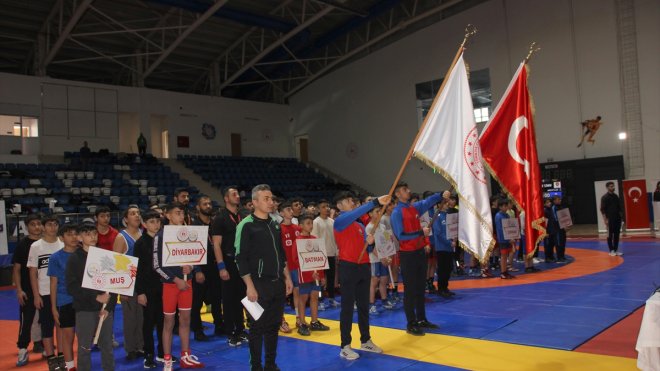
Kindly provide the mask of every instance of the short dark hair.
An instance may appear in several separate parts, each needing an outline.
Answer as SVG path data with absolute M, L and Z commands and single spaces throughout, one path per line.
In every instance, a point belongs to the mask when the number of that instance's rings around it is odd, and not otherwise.
M 83 223 L 79 225 L 78 226 L 77 231 L 79 234 L 82 233 L 94 231 L 96 231 L 96 225 L 92 223 Z
M 306 207 L 310 207 L 311 206 L 316 207 L 317 205 L 317 203 L 315 202 L 309 202 L 306 206 Z
M 178 208 L 179 209 L 183 211 L 185 211 L 185 207 L 182 203 L 175 201 L 173 201 L 165 206 L 165 210 L 163 210 L 167 213 L 174 209 Z
M 132 204 L 131 205 L 127 205 L 129 206 L 124 210 L 122 214 L 122 218 L 127 218 L 128 216 L 129 210 L 134 209 L 138 209 L 138 211 L 141 211 L 138 205 Z
M 403 187 L 408 187 L 408 185 L 407 183 L 403 181 L 399 181 L 396 185 L 394 189 L 394 193 L 395 192 L 399 189 Z
M 111 211 L 109 207 L 105 206 L 100 206 L 96 208 L 95 212 L 95 216 L 97 217 L 102 213 L 110 213 Z
M 58 235 L 61 236 L 68 232 L 73 231 L 77 233 L 78 229 L 78 225 L 74 223 L 66 223 L 62 225 L 61 225 L 58 231 Z
M 57 222 L 59 225 L 59 219 L 57 214 L 47 214 L 43 216 L 41 220 L 44 225 L 48 222 L 53 221 Z
M 222 193 L 223 198 L 228 196 L 229 193 L 231 189 L 237 190 L 238 192 L 238 186 L 234 185 L 230 185 L 223 187 L 221 191 Z
M 42 222 L 43 216 L 39 214 L 35 213 L 34 213 L 27 215 L 27 216 L 24 222 L 25 222 L 26 225 L 35 220 L 37 220 L 40 222 Z
M 610 181 L 606 183 L 606 187 L 609 187 L 610 185 L 614 185 L 614 182 Z
M 181 188 L 176 188 L 174 192 L 174 196 L 177 197 L 183 192 L 190 193 L 188 189 L 184 187 L 179 187 Z
M 294 196 L 291 200 L 292 203 L 296 202 L 300 202 L 304 204 L 304 199 L 302 197 L 298 196 Z
M 333 204 L 335 205 L 344 200 L 349 198 L 353 198 L 356 196 L 350 191 L 339 191 L 333 198 Z
M 318 201 L 317 205 L 320 206 L 321 204 L 325 204 L 324 203 L 329 205 L 330 203 L 329 201 L 325 199 L 322 199 Z
M 146 210 L 142 216 L 143 222 L 145 222 L 152 219 L 160 219 L 160 213 L 154 210 Z
M 281 211 L 288 207 L 291 207 L 292 205 L 291 201 L 287 200 L 282 202 L 281 202 L 278 207 L 278 211 Z
M 298 222 L 300 226 L 305 220 L 312 220 L 313 222 L 314 218 L 313 215 L 312 215 L 308 213 L 305 213 L 298 217 Z
M 511 202 L 507 199 L 502 199 L 498 200 L 498 208 L 502 207 L 503 206 L 507 205 Z
M 197 205 L 201 205 L 202 201 L 202 200 L 207 199 L 210 201 L 211 201 L 211 198 L 209 196 L 202 194 L 203 195 L 199 195 L 196 202 Z

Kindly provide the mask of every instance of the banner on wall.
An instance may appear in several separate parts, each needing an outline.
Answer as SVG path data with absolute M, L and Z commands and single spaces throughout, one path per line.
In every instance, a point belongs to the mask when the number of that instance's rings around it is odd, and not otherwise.
M 607 233 L 607 227 L 604 222 L 602 215 L 600 211 L 601 198 L 607 191 L 606 184 L 609 182 L 613 182 L 615 187 L 614 193 L 621 197 L 618 187 L 618 180 L 614 179 L 610 180 L 596 181 L 594 183 L 595 192 L 596 206 L 595 212 L 597 215 L 598 233 Z
M 648 204 L 648 197 L 646 189 L 646 180 L 643 179 L 639 180 L 623 180 L 623 190 L 622 194 L 625 207 L 626 230 L 643 229 L 648 229 L 650 220 Z
M 5 209 L 5 201 L 0 199 L 0 255 L 4 255 L 8 254 L 7 226 L 7 223 Z

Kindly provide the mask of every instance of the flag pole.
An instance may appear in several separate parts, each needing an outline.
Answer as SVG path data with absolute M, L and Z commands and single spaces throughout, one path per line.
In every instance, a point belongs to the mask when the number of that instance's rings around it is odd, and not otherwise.
M 532 56 L 537 52 L 541 50 L 541 48 L 536 46 L 537 44 L 536 42 L 532 42 L 530 45 L 528 53 L 524 60 L 525 65 L 526 64 L 530 61 Z
M 464 38 L 460 45 L 452 62 L 446 73 L 441 85 L 433 101 L 429 111 L 432 111 L 436 104 L 448 80 L 449 75 L 463 52 L 467 41 L 478 32 L 477 28 L 472 24 L 468 24 L 465 29 Z M 393 196 L 394 191 L 406 167 L 412 156 L 415 147 L 419 139 L 429 120 L 429 116 L 427 115 L 419 129 L 408 151 L 393 183 L 388 193 L 389 197 Z M 381 218 L 387 205 L 383 205 L 380 211 L 376 216 L 374 222 L 373 230 L 378 227 Z M 357 260 L 358 264 L 361 260 L 367 248 L 368 244 L 366 242 L 365 245 Z

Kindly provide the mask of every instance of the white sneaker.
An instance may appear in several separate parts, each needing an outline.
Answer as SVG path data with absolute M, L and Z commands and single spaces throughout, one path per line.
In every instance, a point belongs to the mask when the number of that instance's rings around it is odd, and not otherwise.
M 624 254 L 622 252 L 616 251 L 615 254 L 617 256 L 623 256 Z
M 369 310 L 369 314 L 372 315 L 378 315 L 379 313 L 376 306 L 375 305 L 371 305 L 370 309 Z
M 16 364 L 17 367 L 19 367 L 23 366 L 27 364 L 29 359 L 28 354 L 28 352 L 26 348 L 21 348 L 23 349 L 19 349 L 18 354 L 18 358 Z
M 329 299 L 329 305 L 335 308 L 338 307 L 339 307 L 340 303 L 338 302 L 334 299 Z
M 616 252 L 612 250 L 609 252 L 610 257 L 611 256 L 616 256 Z
M 383 350 L 372 342 L 372 340 L 371 339 L 366 342 L 361 344 L 361 350 L 376 353 L 383 353 Z
M 173 362 L 170 358 L 169 360 L 164 360 L 164 362 L 163 371 L 173 371 Z
M 352 350 L 353 349 L 349 346 L 351 345 L 346 345 L 341 349 L 340 353 L 340 357 L 350 361 L 358 359 L 360 357 L 359 354 Z
M 326 304 L 322 302 L 321 302 L 319 303 L 318 304 L 318 311 L 325 311 L 327 308 Z
M 537 258 L 533 258 L 533 262 L 534 264 L 538 264 L 541 263 L 541 260 Z

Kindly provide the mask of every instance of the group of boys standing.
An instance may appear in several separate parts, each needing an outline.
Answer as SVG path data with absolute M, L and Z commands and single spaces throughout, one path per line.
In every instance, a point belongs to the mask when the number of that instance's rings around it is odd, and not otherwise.
M 437 260 L 438 293 L 445 297 L 452 296 L 448 283 L 455 257 L 456 241 L 447 235 L 447 214 L 451 213 L 451 198 L 440 192 L 415 202 L 407 183 L 400 182 L 394 189 L 395 203 L 388 194 L 359 204 L 352 192 L 339 192 L 332 201 L 321 201 L 314 206 L 319 216 L 302 212 L 302 200 L 281 201 L 275 198 L 267 185 L 257 185 L 251 192 L 251 212 L 241 212 L 241 195 L 233 185 L 222 190 L 225 206 L 214 216 L 211 199 L 203 195 L 197 199 L 194 216 L 188 209 L 188 191 L 177 190 L 173 201 L 161 213 L 158 206 L 144 212 L 131 205 L 123 214 L 124 229 L 120 232 L 111 227 L 109 209 L 99 207 L 96 211 L 96 224 L 63 225 L 60 229 L 56 216 L 26 219 L 29 235 L 20 244 L 15 257 L 20 268 L 20 254 L 29 256 L 26 266 L 32 268 L 29 287 L 24 277 L 16 287 L 23 319 L 19 341 L 19 366 L 26 363 L 30 310 L 25 303 L 31 300 L 40 311 L 43 341 L 50 365 L 73 370 L 73 327 L 78 338 L 78 370 L 91 369 L 91 339 L 100 317 L 104 319 L 98 341 L 104 370 L 114 370 L 112 322 L 116 295 L 81 288 L 86 255 L 91 245 L 138 257 L 139 261 L 134 297 L 121 297 L 124 319 L 125 348 L 128 360 L 144 356 L 144 368 L 156 368 L 156 361 L 163 362 L 164 370 L 171 370 L 177 358 L 172 355 L 172 336 L 176 326 L 181 340 L 180 367 L 185 368 L 205 367 L 190 351 L 189 342 L 191 329 L 197 341 L 209 340 L 201 325 L 200 310 L 204 302 L 211 305 L 216 335 L 226 334 L 230 347 L 249 342 L 251 367 L 255 370 L 279 370 L 275 362 L 278 332 L 292 332 L 283 316 L 287 295 L 293 295 L 298 333 L 306 337 L 313 331 L 330 330 L 318 318 L 320 292 L 327 291 L 329 305 L 340 306 L 341 357 L 352 361 L 360 357 L 351 347 L 353 311 L 357 309 L 361 351 L 383 353 L 371 339 L 369 328 L 370 304 L 383 276 L 394 266 L 401 269 L 404 287 L 403 301 L 408 334 L 419 336 L 438 327 L 426 318 L 424 296 L 429 277 L 428 256 L 433 254 Z M 209 260 L 204 266 L 162 267 L 163 224 L 177 225 L 192 224 L 209 226 Z M 323 238 L 331 269 L 308 272 L 301 271 L 296 252 L 297 239 Z M 258 320 L 248 318 L 250 331 L 246 333 L 244 311 L 240 300 L 246 296 L 249 301 L 256 301 L 266 310 Z M 379 256 L 377 247 L 389 235 L 400 251 L 394 256 Z M 57 349 L 63 351 L 63 366 L 54 353 L 52 337 L 53 321 L 63 335 Z M 334 299 L 335 276 L 341 289 L 341 304 Z M 305 319 L 305 309 L 309 299 L 312 319 L 308 325 Z M 157 333 L 158 347 L 154 347 L 153 329 Z M 43 237 L 37 227 L 31 224 L 43 225 Z M 398 276 L 398 269 L 394 269 L 393 279 Z M 265 364 L 261 359 L 265 347 Z

